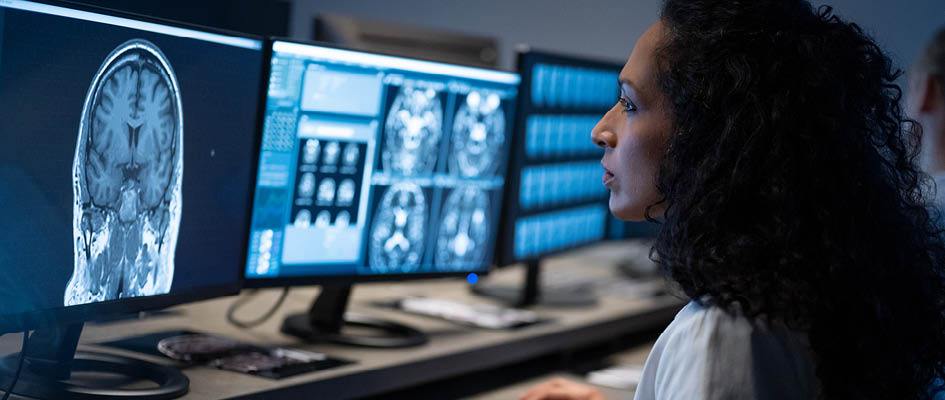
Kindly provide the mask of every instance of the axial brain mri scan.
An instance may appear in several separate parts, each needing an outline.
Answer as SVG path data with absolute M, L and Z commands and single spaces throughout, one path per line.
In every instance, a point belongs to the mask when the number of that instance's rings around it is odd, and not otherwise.
M 146 40 L 131 40 L 120 45 L 108 54 L 92 80 L 82 112 L 72 172 L 74 201 L 73 225 L 74 237 L 74 271 L 65 291 L 64 304 L 68 306 L 121 298 L 164 294 L 170 291 L 174 275 L 174 259 L 181 216 L 182 202 L 181 188 L 183 176 L 183 115 L 180 89 L 173 69 L 159 48 Z
M 376 217 L 371 232 L 371 267 L 378 272 L 394 271 L 409 272 L 419 266 L 424 249 L 424 229 L 426 222 L 426 200 L 423 192 L 419 186 L 413 183 L 401 183 L 393 186 L 386 191 L 378 204 Z
M 383 154 L 384 166 L 393 172 L 407 176 L 430 172 L 436 161 L 436 153 L 442 134 L 442 105 L 437 92 L 431 88 L 419 88 L 406 86 L 402 89 L 395 99 L 389 112 L 386 124 L 386 140 Z
M 514 73 L 288 41 L 274 40 L 265 114 L 269 123 L 264 126 L 259 162 L 260 178 L 257 183 L 250 242 L 260 243 L 275 231 L 274 245 L 263 250 L 250 246 L 244 271 L 250 286 L 282 285 L 285 281 L 311 283 L 330 276 L 358 280 L 413 279 L 484 271 L 489 267 L 497 239 L 514 114 L 521 77 Z M 283 125 L 296 128 L 287 148 L 264 145 L 286 136 Z M 272 123 L 286 115 L 292 116 L 286 123 Z M 314 179 L 305 178 L 306 173 L 315 174 Z
M 476 188 L 468 187 L 453 192 L 449 195 L 443 208 L 436 252 L 436 267 L 461 270 L 469 266 L 481 264 L 486 256 L 486 246 L 490 233 L 489 217 L 491 213 L 489 206 L 489 199 L 486 193 Z
M 505 141 L 505 117 L 501 105 L 501 99 L 497 94 L 493 93 L 486 95 L 478 91 L 472 91 L 466 97 L 455 119 L 453 129 L 452 156 L 449 163 L 451 171 L 465 177 L 474 177 L 494 173 L 499 165 L 501 149 Z

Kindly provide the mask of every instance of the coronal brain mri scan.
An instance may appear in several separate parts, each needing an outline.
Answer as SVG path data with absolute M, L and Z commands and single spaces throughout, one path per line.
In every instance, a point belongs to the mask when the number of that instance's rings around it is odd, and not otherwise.
M 420 88 L 405 86 L 399 92 L 393 102 L 386 119 L 386 138 L 382 155 L 384 167 L 393 172 L 407 176 L 431 172 L 435 164 L 438 147 L 442 133 L 442 105 L 438 92 L 431 88 Z
M 183 119 L 180 89 L 173 69 L 159 48 L 146 40 L 131 40 L 120 45 L 108 55 L 92 80 L 81 116 L 72 173 L 74 201 L 73 225 L 74 237 L 74 271 L 65 291 L 64 302 L 67 306 L 120 298 L 164 294 L 170 291 L 174 275 L 174 259 L 182 207 L 181 187 L 183 176 Z
M 399 183 L 391 187 L 385 192 L 377 205 L 377 209 L 370 235 L 370 267 L 377 272 L 382 273 L 391 271 L 408 272 L 418 268 L 423 254 L 427 206 L 425 196 L 420 187 L 413 183 Z
M 495 172 L 499 165 L 502 147 L 505 141 L 505 117 L 501 107 L 501 99 L 496 93 L 486 94 L 474 90 L 467 95 L 455 118 L 453 126 L 452 155 L 449 163 L 451 172 L 466 177 L 476 177 L 490 174 Z
M 486 255 L 486 245 L 489 239 L 490 229 L 489 217 L 490 213 L 488 195 L 481 190 L 474 188 L 456 189 L 449 195 L 443 208 L 436 249 L 436 266 L 441 269 L 462 268 L 481 263 Z

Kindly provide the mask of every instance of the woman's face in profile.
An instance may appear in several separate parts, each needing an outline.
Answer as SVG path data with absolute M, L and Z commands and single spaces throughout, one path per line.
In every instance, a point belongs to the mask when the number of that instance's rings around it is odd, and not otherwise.
M 619 101 L 604 115 L 592 132 L 592 140 L 605 150 L 601 163 L 605 169 L 603 182 L 610 192 L 609 208 L 614 215 L 623 220 L 639 221 L 644 220 L 646 207 L 661 200 L 656 185 L 659 164 L 666 150 L 671 124 L 670 116 L 665 106 L 666 100 L 660 91 L 656 81 L 656 68 L 655 53 L 663 33 L 663 24 L 657 21 L 638 40 L 627 62 L 619 75 L 620 95 Z M 659 216 L 662 210 L 655 208 L 652 216 Z

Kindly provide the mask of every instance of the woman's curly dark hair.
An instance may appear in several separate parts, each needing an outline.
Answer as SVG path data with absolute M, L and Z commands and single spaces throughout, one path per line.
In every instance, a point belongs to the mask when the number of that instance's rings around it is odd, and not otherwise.
M 926 197 L 932 180 L 915 166 L 922 129 L 900 109 L 901 90 L 895 82 L 900 73 L 876 42 L 857 25 L 840 19 L 828 6 L 816 10 L 804 0 L 666 0 L 661 16 L 667 32 L 657 52 L 657 82 L 666 96 L 674 126 L 657 182 L 665 212 L 652 256 L 689 297 L 728 309 L 740 308 L 748 317 L 778 321 L 808 334 L 823 398 L 891 399 L 928 398 L 931 383 L 945 372 L 945 278 L 942 273 L 945 247 Z

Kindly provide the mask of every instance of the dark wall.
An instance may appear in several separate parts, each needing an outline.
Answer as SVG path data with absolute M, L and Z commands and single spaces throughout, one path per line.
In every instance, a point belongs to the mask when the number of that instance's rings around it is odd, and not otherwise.
M 605 0 L 585 1 L 563 0 L 478 0 L 474 1 L 388 0 L 293 0 L 291 32 L 294 37 L 309 39 L 313 30 L 313 18 L 320 13 L 329 13 L 496 37 L 499 41 L 500 65 L 513 67 L 515 44 L 524 43 L 538 48 L 619 61 L 625 61 L 638 37 L 657 19 L 662 0 Z M 898 64 L 904 68 L 914 61 L 922 45 L 945 20 L 945 0 L 810 0 L 815 5 L 832 5 L 840 15 L 851 19 L 873 33 L 882 45 L 894 55 Z
M 288 36 L 290 5 L 289 0 L 203 0 L 199 1 L 187 0 L 73 0 L 79 3 L 87 4 L 156 17 L 223 29 L 260 35 Z

